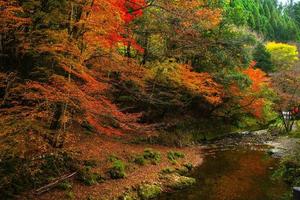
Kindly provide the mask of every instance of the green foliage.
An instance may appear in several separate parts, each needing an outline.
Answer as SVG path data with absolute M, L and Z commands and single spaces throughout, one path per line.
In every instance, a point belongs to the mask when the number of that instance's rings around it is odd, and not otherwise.
M 62 182 L 55 187 L 62 190 L 71 190 L 72 188 L 72 183 L 68 181 L 64 181 Z
M 297 20 L 293 20 L 298 18 L 295 13 L 293 18 L 289 13 L 290 12 L 286 12 L 286 7 L 280 6 L 278 1 L 268 0 L 261 1 L 253 0 L 235 0 L 228 4 L 222 5 L 222 7 L 225 11 L 225 16 L 224 20 L 228 22 L 232 23 L 238 26 L 247 26 L 252 30 L 263 36 L 269 40 L 284 41 L 297 41 L 299 38 L 299 28 Z M 299 10 L 295 6 L 295 10 Z
M 150 149 L 145 149 L 144 152 L 143 157 L 147 160 L 151 162 L 151 163 L 156 165 L 157 164 L 161 161 L 161 156 L 160 152 L 156 151 L 153 151 L 155 150 L 148 148 Z
M 273 178 L 281 178 L 289 185 L 293 187 L 295 187 L 299 186 L 300 182 L 300 159 L 299 154 L 291 156 L 290 156 L 283 159 L 280 164 L 279 168 L 276 170 L 273 176 L 275 177 Z
M 116 160 L 114 161 L 113 162 L 112 166 L 109 170 L 109 173 L 112 179 L 119 179 L 124 178 L 126 177 L 125 168 L 126 167 L 124 163 L 120 160 Z
M 139 165 L 145 165 L 146 163 L 146 161 L 143 155 L 139 155 L 134 158 L 134 162 Z
M 190 172 L 194 167 L 192 163 L 191 163 L 187 163 L 182 166 L 186 167 Z
M 102 176 L 101 175 L 97 173 L 93 173 L 91 170 L 91 167 L 86 166 L 79 170 L 77 177 L 77 179 L 83 183 L 88 186 L 94 185 L 103 181 L 104 180 Z
M 261 69 L 266 72 L 273 72 L 274 70 L 274 65 L 272 63 L 271 59 L 271 55 L 267 50 L 265 46 L 261 43 L 259 43 L 256 47 L 254 52 L 253 55 L 254 60 L 257 62 L 255 66 Z

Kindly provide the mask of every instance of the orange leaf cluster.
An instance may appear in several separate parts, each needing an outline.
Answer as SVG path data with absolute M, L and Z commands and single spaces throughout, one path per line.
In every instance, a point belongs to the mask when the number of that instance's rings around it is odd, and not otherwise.
M 208 73 L 201 73 L 193 72 L 191 67 L 187 65 L 182 65 L 180 69 L 181 79 L 182 82 L 185 86 L 187 88 L 193 92 L 194 93 L 204 97 L 206 101 L 213 105 L 217 105 L 221 103 L 222 103 L 223 93 L 223 87 L 219 84 L 214 81 L 212 76 Z
M 17 14 L 23 13 L 23 8 L 18 5 L 17 1 L 13 0 L 8 0 L 10 1 L 4 0 L 0 0 L 0 33 L 6 33 L 12 30 L 14 30 L 22 26 L 30 24 L 30 22 L 31 20 L 27 18 L 18 17 Z
M 265 102 L 264 98 L 259 95 L 262 91 L 263 87 L 269 85 L 269 81 L 270 81 L 265 72 L 264 72 L 258 68 L 254 68 L 255 64 L 256 63 L 251 63 L 249 67 L 242 71 L 245 75 L 247 75 L 251 81 L 251 84 L 249 88 L 248 87 L 246 91 L 241 91 L 238 86 L 234 85 L 231 86 L 231 91 L 233 95 L 239 97 L 239 103 L 241 107 L 249 113 L 250 113 L 257 118 L 261 118 L 263 114 L 263 107 L 264 109 Z

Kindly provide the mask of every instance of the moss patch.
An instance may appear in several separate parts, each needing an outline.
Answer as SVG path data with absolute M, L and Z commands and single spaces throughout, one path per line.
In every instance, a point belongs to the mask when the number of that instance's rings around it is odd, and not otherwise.
M 156 197 L 162 192 L 162 188 L 159 186 L 155 184 L 143 184 L 139 186 L 138 191 L 139 197 L 143 200 L 145 200 L 152 199 Z
M 174 173 L 175 174 L 166 175 L 162 177 L 161 178 L 167 187 L 171 188 L 172 189 L 178 190 L 179 189 L 183 189 L 191 186 L 196 183 L 196 180 L 193 178 L 182 176 L 178 174 Z

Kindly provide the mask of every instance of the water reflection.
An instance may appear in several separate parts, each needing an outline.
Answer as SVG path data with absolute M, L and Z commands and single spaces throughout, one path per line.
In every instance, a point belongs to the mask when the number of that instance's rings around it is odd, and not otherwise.
M 207 156 L 202 166 L 195 170 L 195 172 L 191 175 L 197 179 L 197 184 L 191 188 L 170 194 L 165 194 L 158 198 L 160 200 L 236 200 L 279 200 L 288 189 L 284 183 L 279 181 L 275 181 L 271 178 L 273 169 L 278 161 L 273 158 L 266 156 L 265 152 L 261 151 L 245 149 L 241 149 L 237 150 L 218 151 L 215 155 Z

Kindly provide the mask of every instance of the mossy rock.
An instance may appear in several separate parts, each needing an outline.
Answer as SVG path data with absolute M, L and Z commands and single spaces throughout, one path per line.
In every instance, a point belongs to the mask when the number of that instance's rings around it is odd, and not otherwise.
M 177 190 L 186 188 L 191 186 L 195 184 L 196 183 L 196 179 L 190 177 L 182 176 L 178 174 L 174 173 L 175 174 L 172 174 L 161 177 L 164 181 L 166 186 L 172 189 L 173 189 Z
M 143 184 L 139 186 L 138 190 L 138 194 L 141 199 L 144 200 L 152 199 L 156 197 L 160 194 L 161 194 L 163 190 L 162 189 L 159 185 L 153 184 Z

